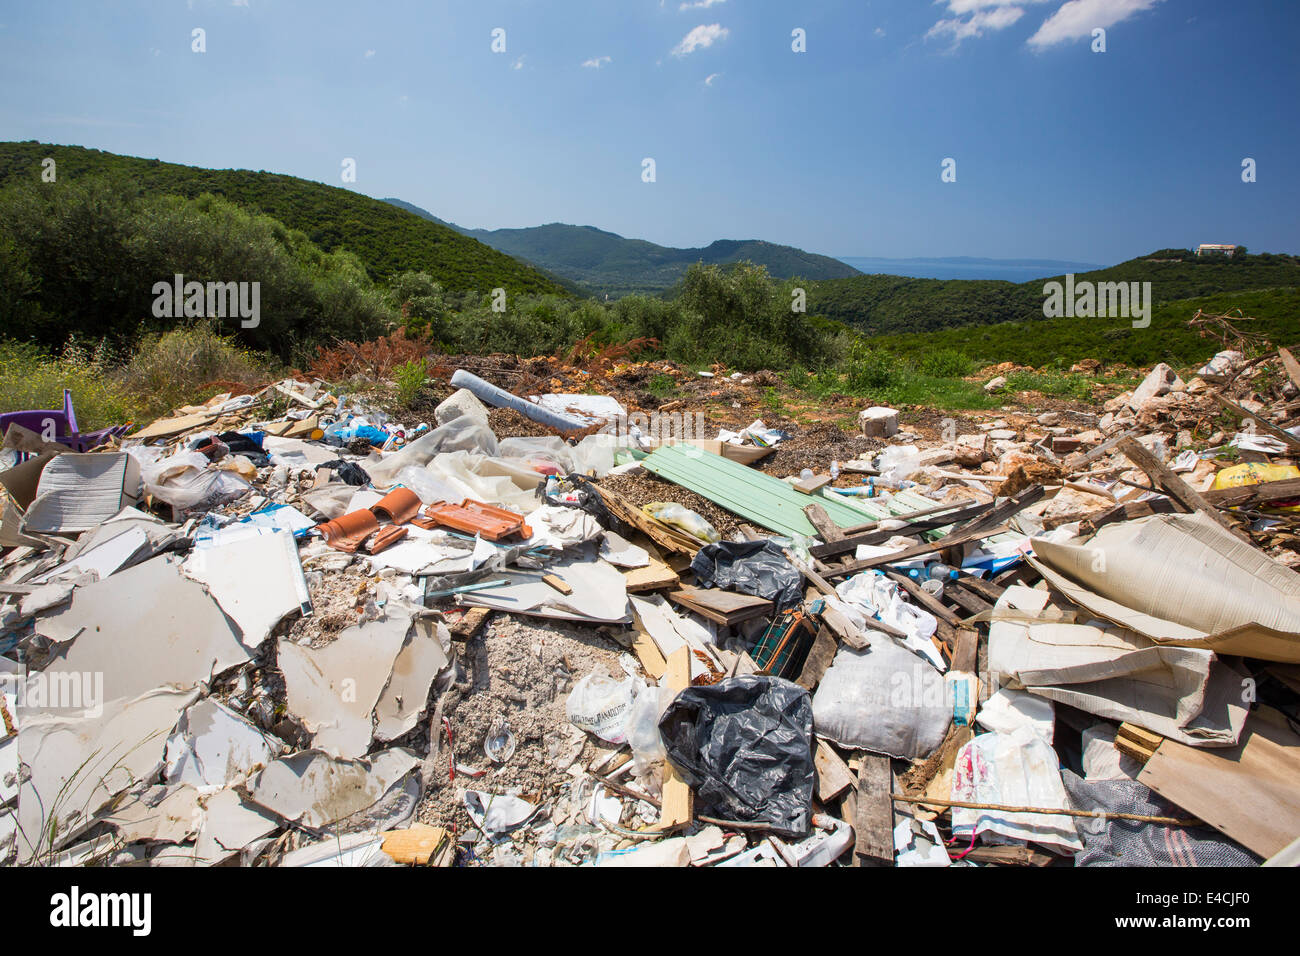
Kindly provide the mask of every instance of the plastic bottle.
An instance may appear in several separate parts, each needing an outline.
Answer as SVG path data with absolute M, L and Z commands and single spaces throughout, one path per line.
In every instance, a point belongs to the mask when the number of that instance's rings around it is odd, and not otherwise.
M 832 480 L 838 479 L 840 475 L 840 469 L 838 460 L 833 460 L 829 471 Z
M 928 577 L 932 580 L 943 581 L 956 580 L 959 576 L 959 572 L 947 565 L 936 561 L 929 566 L 928 571 Z

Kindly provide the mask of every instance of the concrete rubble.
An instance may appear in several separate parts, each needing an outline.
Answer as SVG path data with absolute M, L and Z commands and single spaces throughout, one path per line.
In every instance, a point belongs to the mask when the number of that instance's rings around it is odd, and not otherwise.
M 525 398 L 462 370 L 428 426 L 405 428 L 361 400 L 337 398 L 326 383 L 285 379 L 252 396 L 221 395 L 83 453 L 43 445 L 0 472 L 4 509 L 0 533 L 0 852 L 8 863 L 161 866 L 973 866 L 1168 865 L 1167 833 L 1200 865 L 1254 865 L 1284 853 L 1300 834 L 1300 804 L 1277 796 L 1300 777 L 1300 440 L 1299 367 L 1286 349 L 1253 356 L 1226 348 L 1186 381 L 1164 364 L 1094 414 L 1067 407 L 946 424 L 935 434 L 907 408 L 867 407 L 858 414 L 857 451 L 801 460 L 797 440 L 762 423 L 710 439 L 652 441 L 626 425 L 628 398 L 554 391 Z

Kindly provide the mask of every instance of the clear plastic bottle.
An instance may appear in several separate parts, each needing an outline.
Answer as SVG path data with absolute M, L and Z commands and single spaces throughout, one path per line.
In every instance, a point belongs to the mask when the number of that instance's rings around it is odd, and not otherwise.
M 928 575 L 929 579 L 939 581 L 945 581 L 956 580 L 959 576 L 959 572 L 951 567 L 941 562 L 937 561 L 928 566 Z

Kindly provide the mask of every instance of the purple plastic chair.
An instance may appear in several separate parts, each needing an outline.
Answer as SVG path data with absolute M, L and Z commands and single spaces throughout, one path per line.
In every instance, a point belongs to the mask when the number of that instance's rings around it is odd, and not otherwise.
M 51 421 L 54 426 L 53 440 L 65 445 L 77 452 L 85 452 L 111 438 L 124 434 L 130 428 L 130 424 L 115 426 L 88 433 L 79 433 L 70 390 L 64 389 L 64 406 L 62 410 L 26 410 L 0 414 L 0 436 L 6 433 L 10 425 L 17 424 L 45 437 Z

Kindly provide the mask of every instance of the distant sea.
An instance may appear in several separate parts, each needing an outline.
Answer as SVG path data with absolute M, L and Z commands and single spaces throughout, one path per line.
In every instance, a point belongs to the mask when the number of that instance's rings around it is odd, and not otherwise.
M 866 274 L 884 274 L 918 278 L 951 279 L 998 279 L 1018 283 L 1070 273 L 1082 273 L 1106 267 L 1100 264 L 1038 259 L 1002 259 L 967 257 L 895 259 L 845 256 L 838 259 Z

